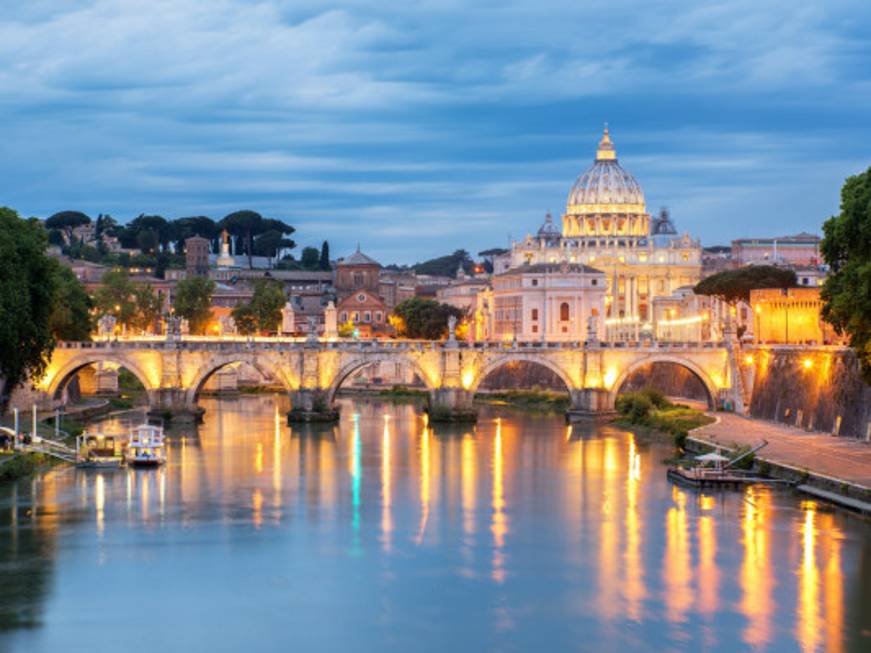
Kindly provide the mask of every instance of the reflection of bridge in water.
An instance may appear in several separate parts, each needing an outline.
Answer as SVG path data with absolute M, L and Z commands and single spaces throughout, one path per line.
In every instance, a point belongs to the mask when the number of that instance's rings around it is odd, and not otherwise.
M 198 394 L 212 375 L 228 366 L 246 363 L 285 388 L 291 400 L 290 419 L 304 421 L 335 419 L 334 396 L 347 378 L 368 365 L 383 362 L 409 366 L 427 388 L 431 413 L 435 419 L 470 419 L 474 417 L 473 396 L 487 375 L 505 365 L 520 361 L 545 366 L 562 380 L 571 397 L 571 412 L 596 414 L 611 411 L 621 386 L 633 372 L 651 363 L 672 363 L 686 368 L 703 383 L 711 406 L 726 402 L 742 407 L 741 381 L 735 347 L 725 343 L 514 343 L 388 340 L 356 341 L 308 341 L 274 338 L 242 339 L 196 338 L 162 339 L 145 337 L 106 341 L 58 343 L 45 375 L 37 387 L 45 404 L 58 402 L 68 381 L 82 368 L 95 364 L 126 368 L 143 384 L 151 409 L 196 414 Z

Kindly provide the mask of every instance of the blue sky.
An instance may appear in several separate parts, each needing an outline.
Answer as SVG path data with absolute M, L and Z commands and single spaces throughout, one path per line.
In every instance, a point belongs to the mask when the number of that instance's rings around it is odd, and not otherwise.
M 548 210 L 559 216 L 573 181 L 591 162 L 603 122 L 608 121 L 621 163 L 641 181 L 651 213 L 667 204 L 679 229 L 716 245 L 737 237 L 813 231 L 836 209 L 842 179 L 871 166 L 871 4 L 866 1 L 584 2 L 580 0 L 371 2 L 327 3 L 305 0 L 31 0 L 0 7 L 0 203 L 41 218 L 68 207 L 127 220 L 142 212 L 174 217 L 203 214 L 218 218 L 236 208 L 251 208 L 295 224 L 300 245 L 330 241 L 333 255 L 347 254 L 359 239 L 364 250 L 383 262 L 410 263 L 464 247 L 473 253 L 535 230 Z

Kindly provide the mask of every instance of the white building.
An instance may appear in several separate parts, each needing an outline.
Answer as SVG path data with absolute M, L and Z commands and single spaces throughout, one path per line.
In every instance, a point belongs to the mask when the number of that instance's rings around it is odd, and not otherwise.
M 603 317 L 605 309 L 606 274 L 587 265 L 564 263 L 544 263 L 524 265 L 493 276 L 491 289 L 478 293 L 478 303 L 476 315 L 476 338 L 488 340 L 548 341 L 581 341 L 604 338 L 604 327 Z

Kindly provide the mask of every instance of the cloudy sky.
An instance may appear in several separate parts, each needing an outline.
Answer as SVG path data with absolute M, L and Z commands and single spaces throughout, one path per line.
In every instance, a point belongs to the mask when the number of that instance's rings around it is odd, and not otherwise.
M 603 122 L 608 121 L 621 163 L 641 181 L 651 211 L 667 204 L 679 228 L 716 245 L 736 237 L 818 231 L 821 221 L 836 210 L 842 179 L 871 166 L 871 4 L 865 0 L 739 0 L 724 2 L 533 0 L 326 3 L 312 0 L 30 0 L 0 6 L 0 201 L 26 215 L 45 216 L 68 207 L 127 220 L 142 212 L 174 217 L 204 214 L 219 218 L 233 209 L 250 208 L 295 224 L 301 245 L 329 239 L 334 255 L 346 254 L 357 242 L 383 262 L 410 263 L 464 247 L 473 253 L 535 230 L 547 210 L 561 215 L 572 182 L 591 162 Z

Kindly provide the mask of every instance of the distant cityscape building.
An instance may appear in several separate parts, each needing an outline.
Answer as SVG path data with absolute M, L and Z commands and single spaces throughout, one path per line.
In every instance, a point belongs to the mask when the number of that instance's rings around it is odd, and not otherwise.
M 360 337 L 370 337 L 377 334 L 384 333 L 388 330 L 388 318 L 390 310 L 379 293 L 381 264 L 363 253 L 359 247 L 351 256 L 337 262 L 335 288 L 338 301 L 336 308 L 340 325 L 351 322 Z
M 761 343 L 778 344 L 827 344 L 842 343 L 842 338 L 837 335 L 832 327 L 821 319 L 822 303 L 819 288 L 792 288 L 788 289 L 763 289 L 751 290 L 750 301 L 755 326 L 754 331 L 756 341 Z
M 745 238 L 732 241 L 732 257 L 738 267 L 751 264 L 779 264 L 788 266 L 811 267 L 819 266 L 822 261 L 820 253 L 820 237 L 813 234 L 803 232 L 792 236 L 786 236 L 775 238 Z
M 198 236 L 194 236 L 185 240 L 185 253 L 186 271 L 188 277 L 204 277 L 209 275 L 209 260 L 210 240 Z

